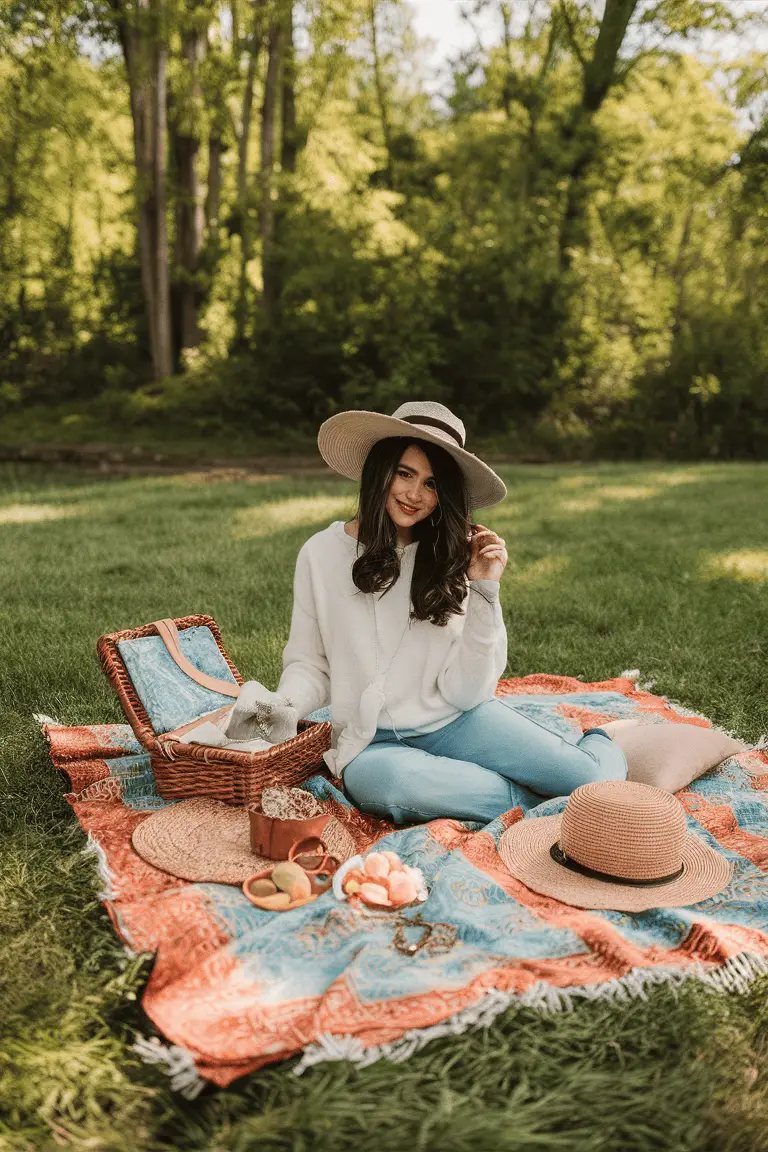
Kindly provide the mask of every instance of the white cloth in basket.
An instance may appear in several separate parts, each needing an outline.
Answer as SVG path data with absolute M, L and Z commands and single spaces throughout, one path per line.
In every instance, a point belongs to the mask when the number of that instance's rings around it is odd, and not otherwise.
M 251 680 L 244 683 L 232 708 L 215 721 L 203 721 L 184 735 L 185 742 L 245 751 L 262 751 L 297 735 L 297 711 L 283 695 L 272 692 L 257 680 Z

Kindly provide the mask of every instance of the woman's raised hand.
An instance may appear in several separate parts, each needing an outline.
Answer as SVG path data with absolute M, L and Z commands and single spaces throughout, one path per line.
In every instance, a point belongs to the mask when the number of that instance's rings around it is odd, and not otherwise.
M 500 580 L 501 575 L 508 562 L 508 558 L 504 539 L 494 532 L 481 524 L 477 524 L 475 535 L 468 535 L 467 539 L 471 544 L 472 553 L 467 575 L 470 580 L 479 579 L 485 579 Z

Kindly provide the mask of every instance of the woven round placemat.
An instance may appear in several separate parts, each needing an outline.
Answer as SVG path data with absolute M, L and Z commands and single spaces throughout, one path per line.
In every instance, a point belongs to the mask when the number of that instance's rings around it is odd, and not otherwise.
M 257 855 L 250 851 L 250 828 L 247 810 L 208 798 L 193 798 L 177 802 L 154 813 L 135 828 L 132 837 L 133 849 L 148 863 L 179 878 L 192 881 L 241 884 L 250 876 L 277 862 Z M 343 862 L 355 854 L 356 849 L 351 834 L 332 816 L 322 835 L 330 853 Z

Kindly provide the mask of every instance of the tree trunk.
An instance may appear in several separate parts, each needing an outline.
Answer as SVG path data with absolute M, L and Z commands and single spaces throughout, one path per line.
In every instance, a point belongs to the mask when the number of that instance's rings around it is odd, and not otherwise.
M 263 38 L 263 2 L 258 2 L 255 9 L 248 48 L 249 54 L 246 80 L 243 96 L 240 133 L 238 143 L 237 211 L 240 235 L 240 261 L 238 294 L 235 310 L 235 343 L 240 346 L 244 341 L 247 310 L 247 265 L 250 259 L 253 243 L 248 201 L 248 156 L 253 114 L 254 87 Z
M 155 193 L 154 202 L 156 249 L 155 254 L 155 269 L 157 309 L 157 363 L 161 378 L 173 373 L 172 339 L 170 313 L 170 286 L 166 213 L 167 143 L 166 105 L 167 89 L 166 75 L 167 51 L 165 45 L 158 38 L 154 48 L 155 68 L 153 145 L 155 173 Z
M 293 2 L 286 3 L 285 17 L 282 77 L 281 90 L 281 125 L 282 129 L 281 148 L 281 170 L 290 175 L 295 174 L 298 149 L 295 92 L 296 68 L 293 17 Z
M 180 91 L 171 102 L 171 136 L 176 174 L 175 217 L 175 247 L 176 267 L 173 290 L 174 302 L 173 314 L 176 320 L 176 345 L 181 358 L 185 349 L 197 347 L 201 338 L 198 315 L 202 294 L 199 282 L 199 260 L 203 237 L 203 211 L 201 203 L 197 168 L 200 145 L 198 126 L 198 110 L 201 98 L 199 63 L 206 49 L 206 30 L 197 27 L 182 34 L 182 58 L 185 68 L 185 77 Z
M 165 218 L 165 48 L 160 46 L 159 31 L 156 25 L 157 8 L 139 15 L 141 22 L 133 23 L 129 15 L 130 6 L 118 0 L 111 0 L 126 66 L 133 131 L 136 183 L 138 249 L 142 286 L 147 316 L 149 340 L 154 379 L 159 380 L 171 373 L 170 310 L 168 283 L 168 260 Z
M 208 151 L 208 171 L 207 188 L 205 204 L 205 220 L 206 230 L 208 234 L 214 233 L 218 227 L 220 214 L 222 177 L 221 160 L 224 149 L 222 138 L 219 130 L 217 126 L 209 133 Z
M 229 7 L 231 22 L 232 55 L 235 61 L 239 63 L 241 47 L 238 0 L 230 0 Z
M 598 151 L 598 138 L 595 117 L 615 82 L 619 52 L 638 0 L 606 0 L 602 22 L 590 59 L 586 59 L 573 34 L 567 11 L 562 1 L 551 17 L 560 19 L 562 32 L 569 35 L 574 53 L 584 71 L 581 98 L 560 133 L 559 146 L 560 152 L 559 181 L 566 184 L 565 200 L 558 228 L 558 274 L 544 282 L 538 309 L 540 330 L 536 337 L 548 346 L 549 374 L 556 380 L 556 365 L 567 357 L 567 333 L 571 306 L 577 291 L 572 272 L 574 253 L 586 244 L 588 198 L 587 175 Z M 551 38 L 560 35 L 559 29 L 551 27 Z
M 508 0 L 501 0 L 499 7 L 503 26 L 503 35 L 505 54 L 505 63 L 506 67 L 502 90 L 502 104 L 507 120 L 512 119 L 511 82 L 513 70 L 512 45 L 512 33 L 511 29 L 512 19 L 512 7 Z
M 377 24 L 377 0 L 369 0 L 368 15 L 370 29 L 374 71 L 374 78 L 382 132 L 386 154 L 386 170 L 389 186 L 394 188 L 396 175 L 392 152 L 392 136 L 388 105 L 379 50 Z
M 670 330 L 670 338 L 669 353 L 670 359 L 674 362 L 683 328 L 686 305 L 686 278 L 690 268 L 688 256 L 694 213 L 694 207 L 691 203 L 688 208 L 684 219 L 681 237 L 675 261 L 671 271 L 671 277 L 675 290 L 675 303 Z
M 629 22 L 639 0 L 606 0 L 603 19 L 591 59 L 585 64 L 581 102 L 575 109 L 562 137 L 563 149 L 569 157 L 566 173 L 568 184 L 565 208 L 559 239 L 559 260 L 561 273 L 568 272 L 572 265 L 572 252 L 585 243 L 586 193 L 585 183 L 588 170 L 597 153 L 598 141 L 594 120 L 616 79 L 616 64 Z
M 296 169 L 298 146 L 295 95 L 295 83 L 296 71 L 293 18 L 293 2 L 285 3 L 282 36 L 281 104 L 281 136 L 280 179 L 277 198 L 274 207 L 273 233 L 269 264 L 270 294 L 273 321 L 279 321 L 285 277 L 285 226 L 294 201 L 293 192 L 293 179 Z
M 275 138 L 275 125 L 279 77 L 282 51 L 282 26 L 277 21 L 270 30 L 268 42 L 268 59 L 262 107 L 260 162 L 260 206 L 259 217 L 262 247 L 263 302 L 268 322 L 274 323 L 277 310 L 277 287 L 274 274 L 273 253 L 274 225 L 274 206 L 272 198 Z
M 14 96 L 14 110 L 8 109 L 8 119 L 10 123 L 11 139 L 8 151 L 8 161 L 5 166 L 7 177 L 4 200 L 0 208 L 0 265 L 5 265 L 5 250 L 6 228 L 21 210 L 22 206 L 17 187 L 17 174 L 19 170 L 20 139 L 22 118 L 21 113 L 21 86 L 15 79 L 11 85 Z
M 523 162 L 520 182 L 519 203 L 523 208 L 535 191 L 536 177 L 540 170 L 538 125 L 546 104 L 547 92 L 546 93 L 547 75 L 554 61 L 559 35 L 558 16 L 554 11 L 550 18 L 546 48 L 539 67 L 535 85 L 526 104 L 529 118 L 528 129 L 523 151 Z
M 155 220 L 153 208 L 154 170 L 152 151 L 151 94 L 148 77 L 144 75 L 148 63 L 146 45 L 140 36 L 127 29 L 124 47 L 129 76 L 130 98 L 134 128 L 134 144 L 137 184 L 137 223 L 141 279 L 147 312 L 148 330 L 154 378 L 159 380 L 163 375 L 158 357 L 157 324 L 157 300 L 154 257 L 155 245 Z
M 228 52 L 206 34 L 205 51 L 210 63 L 203 99 L 210 117 L 207 151 L 207 176 L 204 209 L 204 240 L 199 259 L 201 274 L 200 297 L 198 301 L 198 314 L 209 298 L 215 274 L 224 251 L 221 239 L 221 214 L 223 167 L 223 157 L 229 146 L 230 113 L 228 103 L 228 79 L 230 72 L 239 72 L 241 51 L 238 23 L 238 4 L 233 0 L 230 6 L 232 24 Z

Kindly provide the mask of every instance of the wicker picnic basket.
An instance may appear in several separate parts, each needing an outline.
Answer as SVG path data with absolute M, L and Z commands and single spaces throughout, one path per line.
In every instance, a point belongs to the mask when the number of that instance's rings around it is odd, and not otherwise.
M 331 746 L 331 723 L 300 719 L 297 724 L 297 735 L 264 751 L 250 752 L 186 743 L 156 733 L 134 686 L 118 647 L 119 642 L 161 634 L 154 622 L 138 628 L 102 635 L 97 642 L 97 650 L 102 667 L 119 698 L 126 717 L 139 741 L 148 750 L 159 794 L 168 801 L 196 797 L 210 797 L 235 805 L 243 805 L 259 800 L 264 789 L 275 785 L 288 786 L 299 784 L 323 767 L 322 754 Z M 200 626 L 208 627 L 238 686 L 243 684 L 243 678 L 223 647 L 220 631 L 214 619 L 207 615 L 191 615 L 173 620 L 178 631 Z

